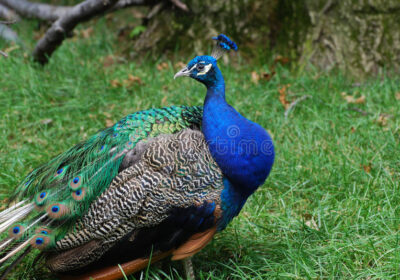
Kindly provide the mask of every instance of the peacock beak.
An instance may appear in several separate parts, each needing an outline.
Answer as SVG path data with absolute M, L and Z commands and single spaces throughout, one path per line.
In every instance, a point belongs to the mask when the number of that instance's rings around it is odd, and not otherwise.
M 190 76 L 190 74 L 191 70 L 190 70 L 186 67 L 185 67 L 182 69 L 174 75 L 174 79 L 176 79 L 178 77 L 186 76 Z

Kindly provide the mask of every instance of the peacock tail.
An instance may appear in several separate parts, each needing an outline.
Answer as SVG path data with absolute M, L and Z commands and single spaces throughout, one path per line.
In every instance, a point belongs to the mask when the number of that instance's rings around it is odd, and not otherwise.
M 82 217 L 87 213 L 89 216 L 100 209 L 102 214 L 108 207 L 91 206 L 94 210 L 88 211 L 93 202 L 109 187 L 108 193 L 116 186 L 123 182 L 121 178 L 131 178 L 137 173 L 132 173 L 132 164 L 138 160 L 144 148 L 146 142 L 160 135 L 170 135 L 190 127 L 199 127 L 201 123 L 202 107 L 175 106 L 159 109 L 153 109 L 137 112 L 124 118 L 114 125 L 99 132 L 85 141 L 80 143 L 59 155 L 47 163 L 32 171 L 16 189 L 11 197 L 12 206 L 0 213 L 0 232 L 8 231 L 8 236 L 0 245 L 4 253 L 8 247 L 8 255 L 3 253 L 0 259 L 0 264 L 7 260 L 14 253 L 9 248 L 14 243 L 29 245 L 35 248 L 42 249 L 59 249 L 66 248 L 65 244 L 69 242 L 73 236 L 72 232 L 85 227 Z M 106 203 L 103 199 L 98 203 Z M 144 176 L 150 173 L 149 169 Z M 141 148 L 137 149 L 138 143 Z

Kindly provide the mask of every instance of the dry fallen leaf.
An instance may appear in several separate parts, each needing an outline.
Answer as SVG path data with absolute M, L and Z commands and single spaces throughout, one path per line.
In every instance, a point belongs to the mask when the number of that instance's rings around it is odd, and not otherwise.
M 363 165 L 363 168 L 366 173 L 370 173 L 371 171 L 371 166 L 369 165 Z
M 364 104 L 366 100 L 366 97 L 364 95 L 360 96 L 361 97 L 355 99 L 354 103 L 357 104 Z
M 158 63 L 157 68 L 159 71 L 164 70 L 169 68 L 168 63 L 164 62 L 163 62 L 159 64 Z
M 251 71 L 251 80 L 254 84 L 258 84 L 260 77 L 260 76 L 257 72 L 253 71 L 252 73 Z
M 128 78 L 129 79 L 123 80 L 123 85 L 126 87 L 130 87 L 136 84 L 139 85 L 143 85 L 143 83 L 140 77 L 135 76 L 131 74 L 130 75 L 129 73 Z
M 305 224 L 307 226 L 310 228 L 314 229 L 318 231 L 320 230 L 314 219 L 315 218 L 311 218 L 311 219 L 306 221 Z
M 7 207 L 8 203 L 8 199 L 6 198 L 1 201 L 0 211 L 5 209 Z
M 382 126 L 386 126 L 388 123 L 388 117 L 386 115 L 382 114 L 380 114 L 378 118 L 377 123 Z
M 351 127 L 351 133 L 355 133 L 356 131 L 357 130 L 353 127 Z
M 347 103 L 352 104 L 364 104 L 366 101 L 366 97 L 363 95 L 359 96 L 361 97 L 356 98 L 352 95 L 348 95 L 346 92 L 342 92 L 341 94 L 344 99 L 345 99 Z
M 290 103 L 286 98 L 287 96 L 286 92 L 290 85 L 288 84 L 289 85 L 285 85 L 279 89 L 278 88 L 279 96 L 279 100 L 286 110 L 289 107 Z
M 400 92 L 397 92 L 395 95 L 396 100 L 400 100 Z
M 122 86 L 121 82 L 116 79 L 110 81 L 111 86 L 115 88 L 120 87 Z
M 263 72 L 261 75 L 262 79 L 268 81 L 270 81 L 272 78 L 276 73 L 275 71 L 271 71 L 271 73 Z
M 86 29 L 81 30 L 80 34 L 82 38 L 88 38 L 92 35 L 94 30 L 93 29 L 92 27 L 89 27 Z
M 167 95 L 166 95 L 162 98 L 161 103 L 162 106 L 166 106 L 167 104 Z
M 110 127 L 114 125 L 114 122 L 110 119 L 106 119 L 105 122 L 106 127 Z

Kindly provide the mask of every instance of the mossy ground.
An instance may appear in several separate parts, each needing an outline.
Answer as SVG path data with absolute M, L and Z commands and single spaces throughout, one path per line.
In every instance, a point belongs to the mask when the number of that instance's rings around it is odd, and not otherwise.
M 276 163 L 268 180 L 249 200 L 239 216 L 202 251 L 193 258 L 197 279 L 395 279 L 400 273 L 400 179 L 400 129 L 400 98 L 396 93 L 400 92 L 400 78 L 377 77 L 359 83 L 338 73 L 299 72 L 293 67 L 277 65 L 275 75 L 270 81 L 260 79 L 257 84 L 251 81 L 251 71 L 268 72 L 268 63 L 256 68 L 240 58 L 228 63 L 219 62 L 227 84 L 227 99 L 239 112 L 268 129 L 273 137 L 276 149 Z M 7 59 L 0 57 L 0 200 L 6 199 L 9 193 L 30 170 L 104 127 L 137 110 L 178 104 L 201 105 L 205 94 L 205 88 L 191 79 L 172 80 L 173 75 L 178 69 L 176 63 L 190 61 L 191 55 L 156 61 L 118 59 L 120 51 L 129 48 L 129 40 L 118 41 L 117 31 L 105 19 L 97 21 L 94 32 L 85 38 L 83 34 L 64 42 L 44 68 L 30 61 L 28 50 L 21 48 L 11 51 Z M 180 263 L 171 262 L 162 267 L 152 267 L 136 279 L 184 279 Z M 57 279 L 42 269 L 36 271 L 31 268 L 32 258 L 20 265 L 10 279 Z M 287 100 L 308 94 L 313 97 L 298 104 L 286 119 L 280 98 L 279 88 L 290 83 Z M 29 47 L 33 41 L 32 27 L 36 22 L 23 22 L 16 26 Z M 350 104 L 343 98 L 342 92 L 358 97 L 364 94 L 365 102 Z M 129 78 L 130 74 L 141 79 L 141 84 Z M 78 27 L 78 31 L 87 29 L 88 25 Z M 0 43 L 3 50 L 10 46 Z M 109 56 L 116 56 L 112 63 Z

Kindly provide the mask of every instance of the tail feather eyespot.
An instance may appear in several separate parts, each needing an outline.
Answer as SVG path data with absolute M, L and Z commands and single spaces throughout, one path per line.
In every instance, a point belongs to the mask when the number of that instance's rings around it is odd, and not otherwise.
M 68 168 L 68 166 L 64 166 L 60 167 L 56 172 L 55 171 L 54 178 L 60 179 L 58 178 L 62 178 L 65 175 Z
M 20 224 L 16 224 L 12 226 L 9 229 L 8 233 L 10 238 L 18 239 L 18 238 L 22 237 L 25 232 L 25 226 Z
M 85 198 L 86 192 L 86 188 L 82 188 L 78 189 L 72 192 L 72 196 L 74 200 L 79 201 L 83 200 Z
M 52 233 L 52 230 L 46 227 L 39 227 L 35 229 L 35 233 L 38 234 L 44 235 L 48 235 Z
M 82 177 L 80 176 L 76 176 L 71 180 L 69 185 L 72 190 L 76 190 L 81 186 L 82 182 Z
M 47 235 L 41 234 L 37 234 L 39 235 L 35 235 L 30 241 L 31 246 L 37 249 L 42 250 L 46 248 L 50 245 L 51 241 L 51 237 Z
M 70 213 L 70 208 L 63 204 L 59 203 L 53 203 L 55 204 L 51 204 L 48 206 L 46 211 L 49 217 L 53 219 L 61 219 L 63 218 Z
M 48 196 L 48 192 L 47 191 L 43 191 L 41 192 L 36 195 L 35 202 L 38 207 L 42 206 L 43 205 L 44 205 L 47 200 Z

